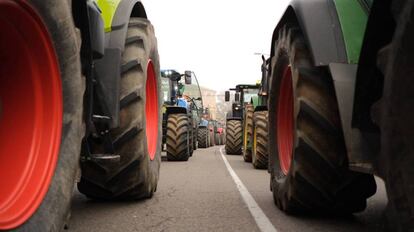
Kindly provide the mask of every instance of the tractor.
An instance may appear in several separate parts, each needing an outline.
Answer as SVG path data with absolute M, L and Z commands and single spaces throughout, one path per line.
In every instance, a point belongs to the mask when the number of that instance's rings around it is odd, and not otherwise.
M 208 123 L 209 137 L 209 146 L 222 145 L 221 142 L 221 135 L 219 131 L 220 125 L 220 123 L 216 120 L 211 119 Z
M 3 31 L 0 35 L 0 81 L 0 161 L 0 230 L 31 231 L 61 231 L 69 220 L 71 199 L 75 182 L 81 193 L 92 199 L 105 200 L 133 200 L 152 197 L 157 188 L 161 156 L 161 110 L 159 58 L 154 29 L 140 0 L 59 0 L 28 0 L 24 1 L 0 0 L 0 21 Z
M 210 138 L 209 121 L 203 118 L 202 118 L 199 124 L 198 132 L 197 134 L 198 148 L 208 148 L 210 145 Z
M 253 167 L 257 169 L 268 169 L 268 110 L 267 106 L 268 94 L 268 66 L 271 59 L 266 59 L 262 54 L 262 63 L 261 68 L 262 76 L 258 93 L 252 96 L 249 104 L 246 105 L 245 109 L 244 134 L 245 136 L 243 142 L 243 157 L 246 162 L 252 162 Z
M 197 87 L 199 87 L 187 92 L 185 86 L 186 85 L 190 86 L 192 83 L 192 71 L 186 71 L 183 75 L 174 70 L 161 70 L 162 82 L 162 86 L 164 97 L 163 130 L 163 143 L 166 143 L 167 160 L 172 161 L 187 161 L 197 147 L 197 139 L 198 127 L 200 120 L 200 110 L 203 107 L 200 89 L 197 82 Z M 185 85 L 182 82 L 181 77 L 185 76 Z
M 223 137 L 224 135 L 223 124 L 216 120 L 213 120 L 212 123 L 213 123 L 214 141 L 214 145 L 224 145 L 224 139 Z
M 202 119 L 200 120 L 199 127 L 197 135 L 198 147 L 201 148 L 207 148 L 213 146 L 214 146 L 214 129 L 213 120 L 211 119 L 211 115 L 210 111 L 208 107 L 206 107 L 201 110 Z
M 252 120 L 247 120 L 246 112 L 249 110 L 247 108 L 252 96 L 257 95 L 259 87 L 259 85 L 240 84 L 235 87 L 225 92 L 225 100 L 227 103 L 230 99 L 230 91 L 235 91 L 234 98 L 232 105 L 232 110 L 226 114 L 226 138 L 225 149 L 227 154 L 241 154 L 243 145 L 246 139 L 250 138 L 251 132 L 245 131 L 243 127 L 244 122 Z
M 269 134 L 268 138 L 270 183 L 275 203 L 280 209 L 289 213 L 333 213 L 338 214 L 359 212 L 366 208 L 366 199 L 376 193 L 375 174 L 384 180 L 388 197 L 388 205 L 386 209 L 386 227 L 393 231 L 411 231 L 414 227 L 414 145 L 413 141 L 414 121 L 414 81 L 414 26 L 414 2 L 403 0 L 344 0 L 314 1 L 292 0 L 275 28 L 271 42 L 269 70 L 268 115 Z

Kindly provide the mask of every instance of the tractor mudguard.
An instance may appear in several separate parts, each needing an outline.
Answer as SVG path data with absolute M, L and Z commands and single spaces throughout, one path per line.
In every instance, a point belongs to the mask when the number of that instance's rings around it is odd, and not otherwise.
M 143 4 L 138 0 L 122 0 L 117 7 L 111 23 L 111 28 L 105 39 L 107 48 L 119 48 L 122 52 L 124 49 L 126 34 L 130 17 L 134 17 L 147 18 L 147 16 Z M 109 29 L 105 28 L 106 32 Z
M 130 17 L 136 17 L 147 18 L 145 10 L 142 4 L 139 0 L 119 0 L 115 1 L 103 0 L 99 0 L 98 4 L 101 9 L 105 27 L 105 44 L 104 57 L 101 59 L 96 61 L 95 68 L 97 83 L 97 91 L 98 98 L 104 105 L 108 115 L 111 119 L 111 128 L 116 128 L 119 124 L 120 93 L 119 92 L 121 70 L 129 68 L 127 66 L 132 64 L 121 64 L 121 55 L 125 47 L 126 34 Z
M 91 44 L 90 42 L 92 54 L 94 59 L 99 59 L 103 57 L 104 55 L 104 40 L 105 36 L 104 33 L 104 22 L 101 16 L 101 11 L 94 1 L 89 1 L 87 2 L 88 14 L 88 18 L 89 28 L 90 38 Z
M 187 108 L 176 106 L 168 106 L 166 112 L 167 115 L 172 114 L 177 114 L 181 113 L 186 114 L 188 113 Z
M 320 0 L 313 1 L 301 0 L 292 0 L 273 32 L 271 53 L 271 57 L 275 56 L 274 51 L 275 43 L 279 36 L 279 32 L 285 24 L 294 22 L 298 24 L 310 48 L 313 60 L 316 66 L 323 66 L 333 62 L 338 63 L 347 63 L 347 57 L 345 45 L 342 34 L 341 27 L 335 6 L 334 1 Z
M 341 64 L 333 63 L 328 66 L 334 82 L 334 86 L 337 98 L 338 105 L 346 148 L 347 148 L 348 163 L 351 170 L 368 173 L 373 173 L 374 169 L 373 163 L 373 159 L 375 155 L 375 152 L 369 144 L 369 139 L 358 129 L 352 127 L 352 121 L 354 102 L 354 95 L 357 69 L 357 65 L 353 64 Z
M 301 30 L 309 46 L 315 66 L 325 66 L 331 63 L 349 63 L 356 64 L 358 63 L 364 35 L 368 18 L 369 7 L 362 4 L 357 0 L 317 0 L 313 1 L 301 0 L 292 0 L 284 14 L 273 32 L 271 56 L 273 56 L 275 42 L 279 36 L 279 32 L 284 25 L 291 23 L 297 23 Z

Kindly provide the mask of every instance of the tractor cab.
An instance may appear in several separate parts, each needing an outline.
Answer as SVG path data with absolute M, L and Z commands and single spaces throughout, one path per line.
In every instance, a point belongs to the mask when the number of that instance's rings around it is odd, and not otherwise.
M 242 118 L 243 116 L 244 108 L 246 104 L 250 103 L 252 97 L 258 95 L 260 84 L 254 84 L 256 85 L 248 84 L 240 84 L 235 87 L 236 88 L 231 88 L 230 90 L 225 92 L 225 100 L 226 102 L 230 101 L 230 91 L 235 91 L 234 98 L 234 100 L 232 104 L 232 111 L 227 113 L 227 118 Z
M 161 88 L 163 95 L 164 107 L 178 107 L 187 109 L 188 114 L 193 110 L 198 115 L 203 106 L 200 88 L 197 81 L 194 85 L 192 79 L 191 71 L 187 71 L 183 74 L 181 74 L 175 70 L 170 69 L 168 70 L 162 70 L 161 73 Z

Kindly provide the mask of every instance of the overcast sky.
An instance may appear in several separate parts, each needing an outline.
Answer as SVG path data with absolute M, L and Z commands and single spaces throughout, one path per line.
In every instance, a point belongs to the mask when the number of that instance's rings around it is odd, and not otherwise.
M 260 66 L 261 62 L 260 56 L 254 55 L 255 52 L 270 54 L 271 39 L 274 28 L 287 6 L 287 0 L 257 0 L 253 1 L 239 0 L 211 0 L 207 1 L 193 0 L 143 0 L 149 18 L 154 25 L 157 38 L 161 65 L 161 69 L 175 69 L 181 72 L 188 69 L 194 71 L 199 79 L 200 85 L 217 90 L 224 90 L 234 86 L 239 83 L 254 83 L 261 78 Z

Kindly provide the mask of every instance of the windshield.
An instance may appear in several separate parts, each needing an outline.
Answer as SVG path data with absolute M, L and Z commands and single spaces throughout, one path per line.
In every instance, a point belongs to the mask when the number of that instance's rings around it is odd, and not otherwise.
M 244 92 L 243 102 L 245 103 L 248 102 L 246 103 L 250 102 L 252 96 L 253 96 L 257 95 L 259 90 L 257 89 L 245 89 L 243 90 Z
M 165 102 L 170 100 L 170 82 L 168 78 L 161 78 L 161 90 L 163 94 L 163 101 Z

